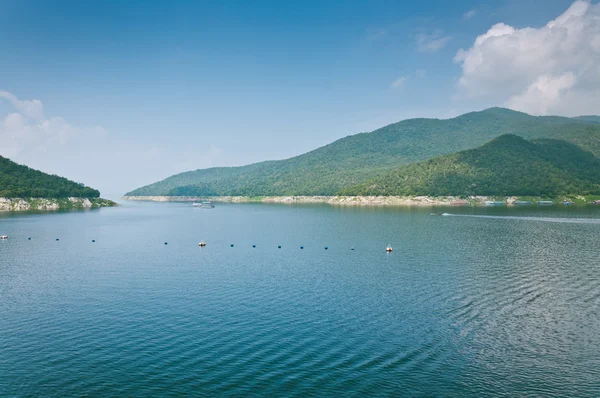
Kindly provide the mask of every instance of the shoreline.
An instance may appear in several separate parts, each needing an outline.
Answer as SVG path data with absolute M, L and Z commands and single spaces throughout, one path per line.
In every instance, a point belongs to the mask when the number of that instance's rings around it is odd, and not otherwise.
M 77 209 L 88 209 L 106 207 L 116 207 L 120 205 L 110 200 L 99 198 L 79 198 L 75 197 L 63 198 L 6 198 L 0 197 L 0 212 L 38 211 L 51 211 Z
M 520 200 L 526 200 L 535 204 L 539 201 L 552 200 L 557 204 L 567 201 L 577 204 L 587 204 L 586 198 L 579 195 L 572 195 L 554 199 L 538 198 L 509 196 L 503 197 L 481 196 L 460 197 L 456 196 L 433 197 L 425 196 L 299 196 L 266 196 L 260 197 L 238 196 L 198 197 L 188 196 L 123 196 L 121 200 L 136 201 L 173 202 L 194 202 L 206 200 L 223 203 L 271 203 L 294 204 L 324 204 L 348 206 L 419 206 L 423 207 L 444 206 L 485 206 L 487 201 L 504 202 L 504 205 L 517 206 L 516 202 Z

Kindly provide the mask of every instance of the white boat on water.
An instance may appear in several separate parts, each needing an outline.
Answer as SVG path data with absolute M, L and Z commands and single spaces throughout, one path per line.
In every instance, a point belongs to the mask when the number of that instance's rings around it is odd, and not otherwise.
M 194 207 L 205 208 L 214 208 L 214 206 L 212 202 L 210 201 L 204 201 L 206 202 L 197 203 L 199 202 L 195 202 L 191 205 Z
M 8 238 L 8 236 L 6 235 L 1 235 L 0 238 L 0 240 L 7 240 Z

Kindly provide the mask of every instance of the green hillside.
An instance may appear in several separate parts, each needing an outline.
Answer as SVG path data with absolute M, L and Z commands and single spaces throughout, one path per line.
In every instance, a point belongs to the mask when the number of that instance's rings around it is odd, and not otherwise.
M 586 116 L 581 116 L 573 118 L 579 121 L 583 121 L 593 123 L 600 123 L 600 116 L 594 115 L 584 115 Z
M 480 147 L 404 166 L 383 176 L 360 185 L 342 190 L 340 194 L 351 195 L 446 196 L 455 195 L 518 196 L 538 196 L 553 197 L 570 194 L 600 194 L 600 158 L 566 141 L 551 139 L 541 139 L 529 141 L 515 135 L 503 135 Z
M 91 198 L 98 198 L 100 194 L 97 190 L 93 189 L 59 176 L 47 174 L 16 163 L 6 158 L 0 156 L 0 197 L 7 198 L 64 198 L 68 197 Z
M 159 195 L 182 196 L 215 196 L 232 195 L 253 196 L 276 195 L 334 195 L 342 189 L 359 184 L 385 174 L 403 165 L 480 146 L 496 137 L 506 134 L 514 134 L 527 138 L 559 138 L 573 143 L 600 156 L 600 125 L 589 121 L 562 117 L 536 117 L 502 108 L 491 108 L 480 112 L 472 112 L 449 120 L 429 119 L 412 119 L 389 125 L 369 133 L 363 133 L 345 137 L 330 144 L 299 156 L 285 160 L 264 162 L 240 167 L 204 169 L 182 173 L 126 194 L 130 196 L 152 196 Z

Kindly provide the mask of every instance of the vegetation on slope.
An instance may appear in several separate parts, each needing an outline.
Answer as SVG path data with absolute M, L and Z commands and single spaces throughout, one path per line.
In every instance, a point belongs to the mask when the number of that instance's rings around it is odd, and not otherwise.
M 589 121 L 560 117 L 536 117 L 502 108 L 492 108 L 484 111 L 469 113 L 449 120 L 429 119 L 410 119 L 384 127 L 373 132 L 349 136 L 305 154 L 285 160 L 264 162 L 241 167 L 215 168 L 185 172 L 125 194 L 129 196 L 226 196 L 230 195 L 241 196 L 334 195 L 342 189 L 369 181 L 403 165 L 480 146 L 494 138 L 504 134 L 514 134 L 527 138 L 553 138 L 564 139 L 600 156 L 600 125 Z
M 96 198 L 100 195 L 99 191 L 59 176 L 47 174 L 16 163 L 6 158 L 0 156 L 0 197 L 7 198 L 65 198 L 69 197 L 90 198 Z
M 405 166 L 378 178 L 360 185 L 342 190 L 341 195 L 379 195 L 436 196 L 459 195 L 511 196 L 532 196 L 553 197 L 569 194 L 600 194 L 600 158 L 566 141 L 551 139 L 541 139 L 529 141 L 515 135 L 504 135 L 478 148 L 464 151 Z
M 591 123 L 600 123 L 600 116 L 594 115 L 583 115 L 585 116 L 581 116 L 573 118 L 579 121 L 583 121 Z

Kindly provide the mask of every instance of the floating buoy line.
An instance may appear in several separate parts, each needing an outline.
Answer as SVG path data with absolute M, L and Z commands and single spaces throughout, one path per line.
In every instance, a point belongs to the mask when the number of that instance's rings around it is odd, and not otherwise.
M 391 253 L 393 250 L 391 245 L 386 245 L 388 246 L 384 249 L 387 253 Z M 207 243 L 203 240 L 198 243 L 199 248 L 200 247 L 206 247 Z M 8 240 L 8 235 L 0 235 L 0 240 Z M 305 247 L 306 246 L 302 245 L 298 248 L 304 251 Z M 323 249 L 328 251 L 329 247 L 330 246 L 324 246 Z M 230 248 L 234 248 L 235 246 L 233 243 L 229 245 Z M 253 244 L 251 248 L 257 248 L 257 244 Z M 277 249 L 282 249 L 282 245 L 277 245 Z M 90 242 L 94 243 L 97 241 L 93 238 Z M 351 251 L 355 251 L 355 247 L 351 247 L 350 249 Z M 168 245 L 168 241 L 164 241 L 164 245 Z M 27 240 L 32 240 L 32 238 L 28 236 Z M 60 238 L 55 238 L 56 242 L 60 240 Z

